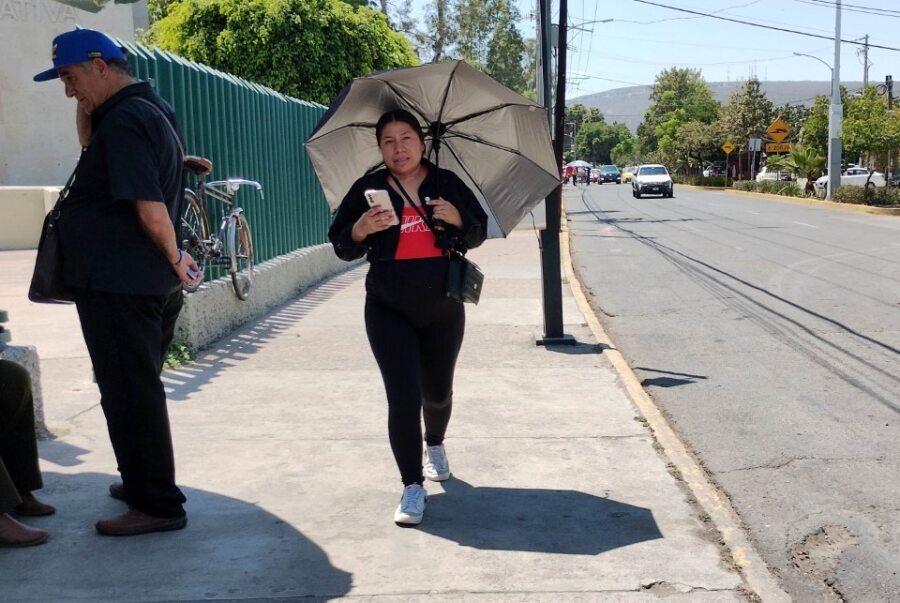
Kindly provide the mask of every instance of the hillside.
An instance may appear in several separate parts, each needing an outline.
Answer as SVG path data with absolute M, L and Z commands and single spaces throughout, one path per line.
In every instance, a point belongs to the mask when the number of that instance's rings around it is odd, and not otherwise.
M 617 122 L 625 123 L 633 133 L 641 122 L 650 103 L 649 98 L 651 86 L 631 86 L 573 98 L 567 101 L 567 106 L 579 103 L 589 108 L 598 107 L 608 123 Z M 776 107 L 786 103 L 811 105 L 816 95 L 831 95 L 831 84 L 827 81 L 768 81 L 760 83 L 762 89 Z M 744 82 L 710 82 L 709 86 L 720 103 L 726 103 L 730 97 Z M 851 91 L 862 89 L 862 82 L 844 82 L 841 84 Z

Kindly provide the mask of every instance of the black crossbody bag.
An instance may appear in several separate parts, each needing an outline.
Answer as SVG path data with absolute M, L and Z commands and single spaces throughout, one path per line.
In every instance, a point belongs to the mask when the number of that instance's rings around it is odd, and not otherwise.
M 63 260 L 58 228 L 61 207 L 73 183 L 77 169 L 77 165 L 61 191 L 55 205 L 45 217 L 38 245 L 33 274 L 28 293 L 29 300 L 36 303 L 71 303 L 74 299 L 73 293 L 64 285 Z
M 484 275 L 478 266 L 466 258 L 464 253 L 452 247 L 448 251 L 448 269 L 445 289 L 447 297 L 463 303 L 477 304 L 480 298 L 484 279 Z M 410 204 L 428 227 L 435 233 L 434 223 L 427 217 L 426 212 L 413 202 L 403 187 L 397 181 L 397 187 L 403 196 Z

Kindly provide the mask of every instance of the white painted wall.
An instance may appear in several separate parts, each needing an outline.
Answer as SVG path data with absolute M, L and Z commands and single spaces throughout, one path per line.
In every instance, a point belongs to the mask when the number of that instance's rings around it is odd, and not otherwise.
M 51 41 L 55 36 L 76 26 L 100 30 L 127 41 L 134 41 L 135 14 L 146 14 L 146 1 L 135 4 L 99 3 L 105 7 L 95 14 L 55 0 L 0 0 L 0 95 L 0 186 L 34 186 L 63 185 L 74 166 L 80 150 L 76 137 L 74 122 L 75 101 L 65 97 L 62 85 L 58 80 L 40 83 L 32 82 L 33 75 L 51 66 Z M 146 21 L 138 18 L 138 25 L 145 25 Z

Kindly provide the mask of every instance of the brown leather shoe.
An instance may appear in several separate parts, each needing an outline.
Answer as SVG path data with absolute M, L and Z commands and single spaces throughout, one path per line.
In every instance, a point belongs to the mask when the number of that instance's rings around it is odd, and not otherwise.
M 51 515 L 57 511 L 54 507 L 40 501 L 30 492 L 20 495 L 22 502 L 13 509 L 13 512 L 18 515 L 35 517 Z
M 124 486 L 122 482 L 115 482 L 109 485 L 109 492 L 110 496 L 118 500 L 125 500 Z
M 185 527 L 187 523 L 187 517 L 154 517 L 133 508 L 126 513 L 116 516 L 99 520 L 95 526 L 98 532 L 105 535 L 118 536 L 136 535 L 154 532 L 164 531 L 179 530 Z
M 5 547 L 24 547 L 42 544 L 48 540 L 49 534 L 45 530 L 29 527 L 15 520 L 6 513 L 0 515 L 0 546 Z

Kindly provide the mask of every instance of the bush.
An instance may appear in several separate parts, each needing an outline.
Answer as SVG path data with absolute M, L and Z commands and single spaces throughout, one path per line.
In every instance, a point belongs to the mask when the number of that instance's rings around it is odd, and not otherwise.
M 700 176 L 695 176 L 673 175 L 673 182 L 677 184 L 684 184 L 696 186 L 722 187 L 726 186 L 725 180 L 725 176 L 704 177 Z
M 880 206 L 895 206 L 900 205 L 900 189 L 894 187 L 890 188 L 882 187 L 876 188 L 867 193 L 865 187 L 855 186 L 838 186 L 836 190 L 832 192 L 832 201 L 840 203 Z
M 762 181 L 745 180 L 735 182 L 732 187 L 737 190 L 766 193 L 794 197 L 808 197 L 803 189 L 792 181 L 774 181 L 770 180 Z

